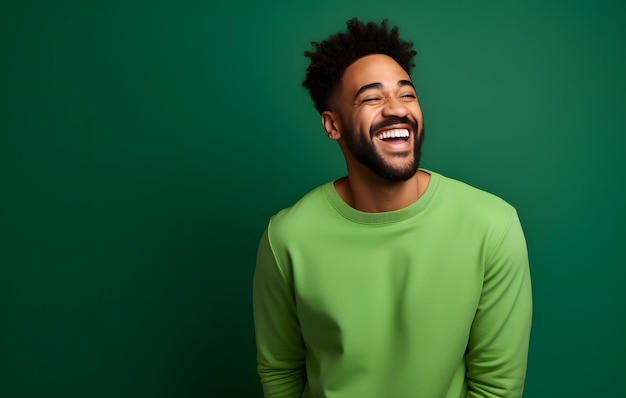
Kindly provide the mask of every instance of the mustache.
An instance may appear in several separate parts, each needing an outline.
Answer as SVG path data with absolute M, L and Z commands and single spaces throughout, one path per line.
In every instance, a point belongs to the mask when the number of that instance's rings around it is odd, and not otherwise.
M 392 126 L 398 124 L 409 124 L 415 133 L 418 131 L 418 123 L 412 120 L 407 117 L 391 117 L 384 120 L 379 123 L 375 124 L 370 127 L 370 137 L 374 137 L 375 132 L 381 129 Z

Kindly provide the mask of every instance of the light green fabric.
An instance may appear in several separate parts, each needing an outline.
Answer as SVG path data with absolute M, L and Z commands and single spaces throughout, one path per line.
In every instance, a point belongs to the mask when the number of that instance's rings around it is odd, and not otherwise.
M 517 214 L 513 207 L 495 196 L 425 169 L 431 176 L 428 188 L 419 200 L 407 208 L 387 213 L 364 213 L 349 207 L 338 195 L 332 182 L 313 190 L 294 205 L 272 217 L 259 245 L 254 284 L 254 315 L 258 352 L 258 369 L 266 397 L 385 398 L 521 397 L 526 368 L 531 319 L 531 288 L 526 244 Z

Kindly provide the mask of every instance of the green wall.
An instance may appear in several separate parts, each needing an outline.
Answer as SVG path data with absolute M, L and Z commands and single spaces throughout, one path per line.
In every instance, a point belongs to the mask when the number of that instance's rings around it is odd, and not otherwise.
M 422 165 L 502 196 L 517 207 L 527 235 L 534 286 L 535 314 L 525 398 L 626 397 L 623 379 L 626 329 L 624 170 L 623 150 L 626 144 L 626 6 L 617 1 L 526 2 L 346 1 L 321 0 L 290 5 L 276 3 L 186 1 L 24 2 L 0 5 L 0 316 L 0 397 L 259 397 L 251 307 L 251 283 L 257 242 L 269 217 L 312 188 L 345 172 L 340 151 L 324 134 L 309 97 L 300 85 L 307 62 L 301 53 L 314 41 L 341 28 L 353 16 L 398 24 L 404 37 L 413 39 L 419 52 L 414 77 L 426 120 L 427 134 Z

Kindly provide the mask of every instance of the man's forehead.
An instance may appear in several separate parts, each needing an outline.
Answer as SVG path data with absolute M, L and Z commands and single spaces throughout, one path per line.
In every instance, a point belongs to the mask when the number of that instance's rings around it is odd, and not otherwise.
M 355 84 L 359 86 L 375 83 L 383 83 L 396 85 L 400 80 L 410 81 L 409 75 L 394 59 L 386 55 L 378 54 L 373 54 L 358 59 L 346 68 L 342 80 L 346 83 Z

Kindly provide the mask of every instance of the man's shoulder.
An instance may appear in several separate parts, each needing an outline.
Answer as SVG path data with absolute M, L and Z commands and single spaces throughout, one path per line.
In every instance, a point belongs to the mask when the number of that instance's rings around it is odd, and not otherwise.
M 273 233 L 277 233 L 292 234 L 314 223 L 322 214 L 328 210 L 329 206 L 325 191 L 332 182 L 329 182 L 318 186 L 311 190 L 289 207 L 282 209 L 270 218 L 270 226 Z
M 457 179 L 441 175 L 438 187 L 438 194 L 435 202 L 439 202 L 444 205 L 457 209 L 465 214 L 473 214 L 478 217 L 487 220 L 499 220 L 503 219 L 508 220 L 515 211 L 514 207 L 507 201 L 501 197 L 493 193 Z

